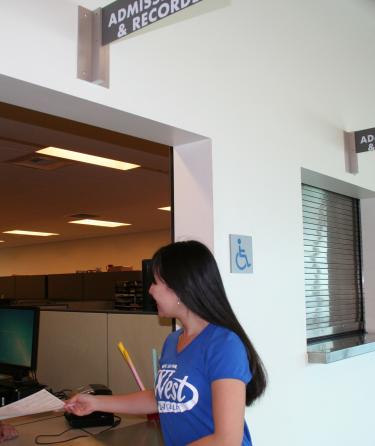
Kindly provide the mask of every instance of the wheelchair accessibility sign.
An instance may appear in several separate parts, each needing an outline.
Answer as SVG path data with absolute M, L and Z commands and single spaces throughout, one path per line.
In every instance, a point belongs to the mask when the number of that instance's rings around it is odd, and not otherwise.
M 253 260 L 252 237 L 250 236 L 238 235 L 230 234 L 230 244 L 231 266 L 231 273 L 253 273 Z

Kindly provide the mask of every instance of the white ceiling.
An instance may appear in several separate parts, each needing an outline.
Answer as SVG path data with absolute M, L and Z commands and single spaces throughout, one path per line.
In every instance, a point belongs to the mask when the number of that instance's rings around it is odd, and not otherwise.
M 45 119 L 43 115 L 32 112 L 30 122 L 27 118 L 27 113 L 3 113 L 0 106 L 0 239 L 6 242 L 0 244 L 0 249 L 33 244 L 165 229 L 170 228 L 170 213 L 158 210 L 158 207 L 170 205 L 169 147 L 76 123 L 60 118 Z M 36 149 L 51 145 L 138 164 L 142 167 L 133 170 L 123 171 L 74 162 L 55 170 L 43 170 L 15 165 L 8 161 L 34 153 Z M 79 213 L 95 214 L 100 219 L 130 223 L 130 226 L 111 229 L 69 224 L 70 216 Z M 46 238 L 25 236 L 18 236 L 2 233 L 13 229 L 19 229 L 59 233 L 61 235 Z

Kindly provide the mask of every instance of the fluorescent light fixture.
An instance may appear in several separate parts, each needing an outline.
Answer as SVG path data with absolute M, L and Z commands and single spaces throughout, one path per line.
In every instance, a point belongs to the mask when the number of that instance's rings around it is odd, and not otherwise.
M 167 207 L 163 207 L 157 208 L 160 210 L 167 211 L 171 211 L 171 206 L 165 206 Z
M 10 234 L 20 235 L 39 236 L 45 237 L 49 236 L 60 235 L 57 233 L 53 233 L 41 232 L 22 230 L 12 230 L 10 231 L 3 231 L 3 233 Z
M 35 151 L 38 153 L 60 158 L 91 164 L 122 170 L 128 170 L 140 167 L 140 165 L 119 161 L 97 156 L 90 155 L 74 151 L 53 147 L 48 147 Z
M 116 222 L 99 220 L 89 219 L 83 219 L 79 220 L 69 221 L 69 223 L 98 226 L 105 227 L 111 227 L 111 228 L 123 226 L 128 226 L 132 224 L 126 223 Z

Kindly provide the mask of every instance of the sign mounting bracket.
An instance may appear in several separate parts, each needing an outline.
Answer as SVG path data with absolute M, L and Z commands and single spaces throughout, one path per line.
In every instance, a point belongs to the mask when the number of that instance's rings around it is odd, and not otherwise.
M 109 45 L 102 45 L 102 8 L 91 11 L 79 5 L 78 10 L 78 44 L 77 75 L 78 78 L 104 87 L 109 88 Z

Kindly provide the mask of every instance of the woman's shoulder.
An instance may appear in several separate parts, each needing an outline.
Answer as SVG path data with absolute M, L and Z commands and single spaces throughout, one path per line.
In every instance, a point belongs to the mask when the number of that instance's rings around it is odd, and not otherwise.
M 245 345 L 239 336 L 233 331 L 225 327 L 213 325 L 206 347 L 205 360 L 207 373 L 211 381 L 228 378 L 239 379 L 247 383 L 250 381 L 251 377 L 250 367 L 247 352 Z
M 241 342 L 242 342 L 240 338 L 235 332 L 228 328 L 221 326 L 213 324 L 210 324 L 212 328 L 211 331 L 211 337 L 210 335 L 211 340 L 219 340 L 223 341 L 228 340 L 237 340 Z
M 228 350 L 232 349 L 237 350 L 245 350 L 244 344 L 240 337 L 233 331 L 230 329 L 222 326 L 211 324 L 210 334 L 207 340 L 208 348 L 215 350 L 219 349 L 224 350 L 222 349 Z

